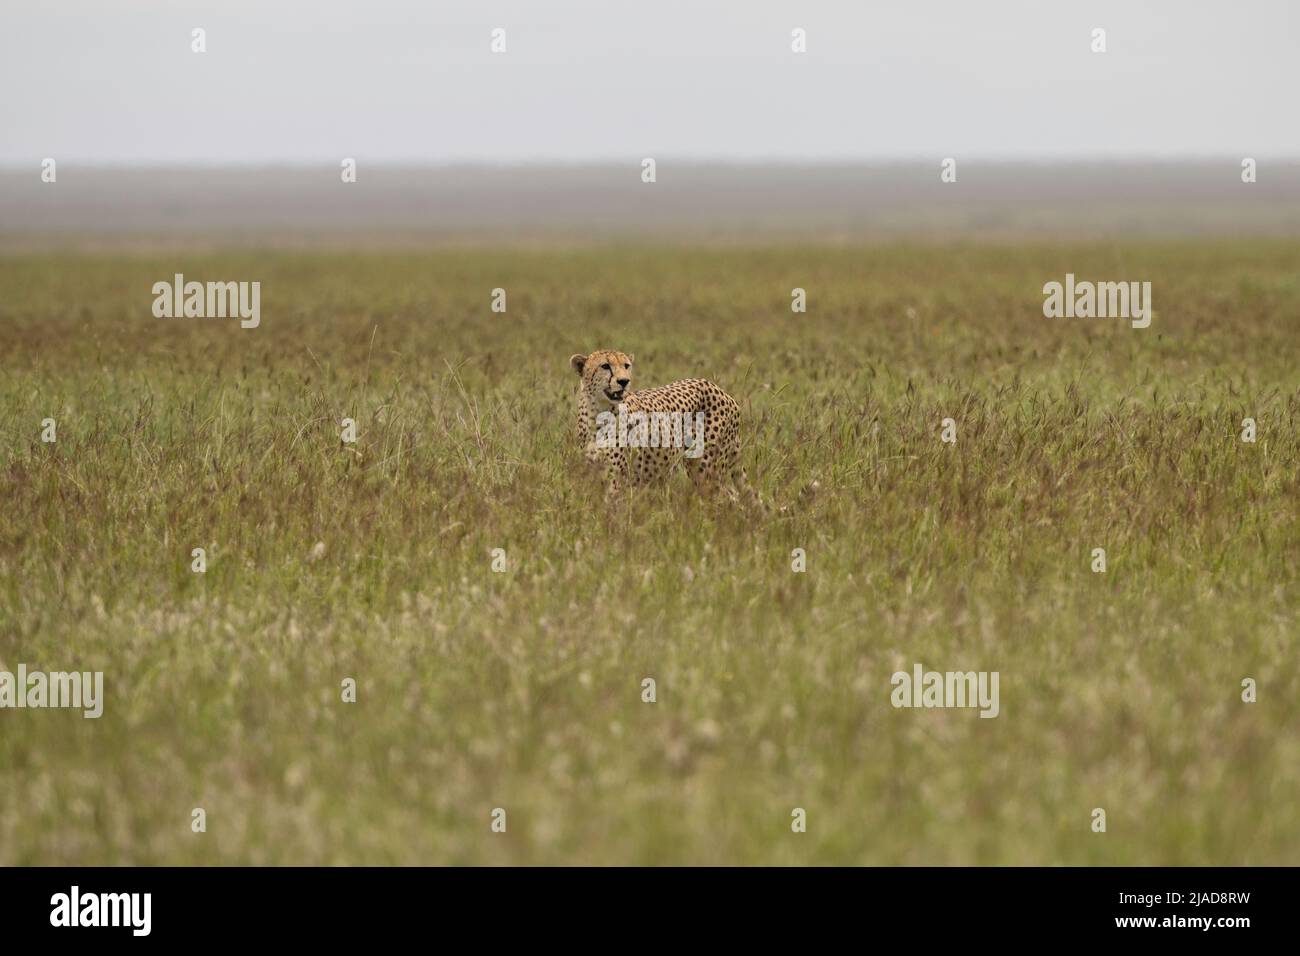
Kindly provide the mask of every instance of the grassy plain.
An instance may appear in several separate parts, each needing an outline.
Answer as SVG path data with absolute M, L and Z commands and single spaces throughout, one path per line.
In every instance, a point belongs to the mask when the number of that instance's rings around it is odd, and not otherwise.
M 469 247 L 387 252 L 186 251 L 9 254 L 0 262 L 0 669 L 103 670 L 107 703 L 98 721 L 68 711 L 0 710 L 0 864 L 820 863 L 825 864 L 1296 864 L 1300 852 L 1300 688 L 1296 648 L 1300 574 L 1300 241 L 1109 243 Z M 736 396 L 746 414 L 745 465 L 771 513 L 694 500 L 685 478 L 606 506 L 572 446 L 573 352 L 608 347 L 635 353 L 640 386 L 708 376 Z M 1151 280 L 1156 316 L 1145 331 L 1115 319 L 1045 320 L 1041 286 L 1065 277 Z M 919 662 L 931 669 L 999 671 L 1001 714 L 892 708 L 890 676 Z M 178 272 L 193 280 L 261 280 L 262 324 L 152 317 L 152 284 Z M 808 314 L 790 313 L 794 286 L 808 290 Z M 343 417 L 359 423 L 355 446 L 339 441 Z M 208 550 L 207 573 L 190 572 L 192 548 Z M 507 289 L 508 313 L 489 311 L 494 287 Z M 940 421 L 957 421 L 956 445 L 939 442 Z M 790 832 L 794 807 L 807 810 L 807 833 Z M 1244 417 L 1257 419 L 1257 442 L 1239 440 Z M 1241 702 L 1244 677 L 1258 681 L 1258 702 Z M 194 807 L 207 811 L 207 833 L 190 832 Z M 1089 570 L 1094 547 L 1106 548 L 1107 572 Z M 44 418 L 57 420 L 57 443 L 40 441 Z M 791 571 L 791 549 L 806 549 L 807 572 Z M 495 807 L 507 810 L 507 833 L 489 829 Z M 1095 807 L 1108 812 L 1107 833 L 1090 831 Z M 340 700 L 345 677 L 357 680 L 357 703 Z M 506 549 L 507 572 L 492 572 L 492 548 Z M 657 702 L 641 701 L 645 677 L 657 681 Z

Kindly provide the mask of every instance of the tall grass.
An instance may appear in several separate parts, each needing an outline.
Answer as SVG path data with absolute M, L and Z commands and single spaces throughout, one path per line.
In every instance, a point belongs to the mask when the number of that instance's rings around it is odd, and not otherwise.
M 107 701 L 99 721 L 68 711 L 0 710 L 0 863 L 751 863 L 1292 864 L 1300 851 L 1300 691 L 1296 654 L 1300 511 L 1300 243 L 1263 242 L 977 246 L 485 248 L 354 255 L 239 252 L 9 256 L 0 265 L 0 669 L 104 670 Z M 770 513 L 695 499 L 685 478 L 605 504 L 572 445 L 573 352 L 609 347 L 635 353 L 639 387 L 708 376 L 740 400 L 745 416 L 745 464 Z M 1152 281 L 1156 318 L 1145 331 L 1118 320 L 1045 320 L 1041 286 L 1064 277 Z M 892 708 L 890 674 L 919 662 L 935 670 L 998 670 L 1002 714 Z M 177 272 L 192 280 L 261 280 L 263 323 L 152 317 L 150 285 Z M 809 314 L 790 313 L 792 287 L 808 289 Z M 957 421 L 956 445 L 939 442 L 941 419 Z M 358 421 L 356 445 L 339 440 L 342 418 Z M 1239 441 L 1243 417 L 1258 421 L 1257 443 Z M 494 287 L 507 289 L 507 314 L 489 311 Z M 807 810 L 808 833 L 791 833 L 792 808 Z M 207 549 L 207 573 L 189 571 L 194 547 Z M 1258 681 L 1258 703 L 1240 701 L 1244 677 Z M 494 807 L 507 810 L 507 833 L 490 832 Z M 1107 809 L 1107 833 L 1091 832 L 1093 808 Z M 341 702 L 343 678 L 358 681 L 357 703 Z M 207 833 L 190 832 L 194 807 L 207 811 Z M 44 418 L 57 420 L 57 443 L 40 442 Z M 1106 548 L 1107 573 L 1090 572 L 1095 547 Z M 792 549 L 806 550 L 807 573 L 791 571 Z M 492 572 L 492 549 L 506 550 L 508 571 Z M 656 680 L 657 702 L 642 702 L 642 679 Z

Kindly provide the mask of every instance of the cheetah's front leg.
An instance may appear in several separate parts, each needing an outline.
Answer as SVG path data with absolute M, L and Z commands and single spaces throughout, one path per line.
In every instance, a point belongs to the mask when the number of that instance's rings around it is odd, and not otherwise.
M 621 490 L 627 477 L 628 465 L 626 454 L 620 449 L 612 449 L 607 453 L 605 474 L 606 482 L 606 499 L 612 498 Z

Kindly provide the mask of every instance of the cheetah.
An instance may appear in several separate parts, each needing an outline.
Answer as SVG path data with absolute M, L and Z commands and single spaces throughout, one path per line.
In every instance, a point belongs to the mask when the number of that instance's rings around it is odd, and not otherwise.
M 740 463 L 739 408 L 737 402 L 717 385 L 704 379 L 689 379 L 647 390 L 631 391 L 633 356 L 617 351 L 596 351 L 589 355 L 573 354 L 569 362 L 581 381 L 577 397 L 576 437 L 588 460 L 603 471 L 607 498 L 617 493 L 626 483 L 641 484 L 661 479 L 682 462 L 698 490 L 724 490 L 734 501 L 742 491 L 754 504 L 759 502 Z

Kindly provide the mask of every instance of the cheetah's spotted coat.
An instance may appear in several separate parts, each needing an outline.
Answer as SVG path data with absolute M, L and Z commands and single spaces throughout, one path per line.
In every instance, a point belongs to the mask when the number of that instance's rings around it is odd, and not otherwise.
M 586 356 L 574 354 L 569 361 L 581 379 L 577 403 L 577 438 L 588 460 L 602 467 L 608 496 L 618 492 L 624 483 L 639 484 L 662 478 L 682 461 L 697 488 L 724 488 L 733 498 L 740 489 L 757 501 L 740 462 L 739 407 L 735 400 L 717 385 L 704 379 L 688 379 L 644 391 L 630 391 L 633 357 L 619 351 L 597 351 Z M 688 456 L 682 447 L 602 447 L 597 444 L 598 415 L 603 412 L 617 414 L 622 404 L 628 414 L 665 412 L 691 416 L 704 413 L 703 451 L 696 457 Z

